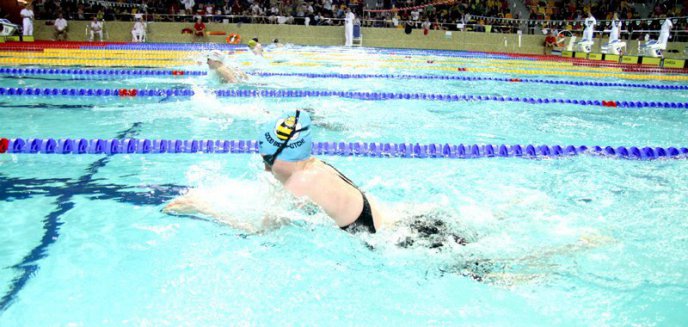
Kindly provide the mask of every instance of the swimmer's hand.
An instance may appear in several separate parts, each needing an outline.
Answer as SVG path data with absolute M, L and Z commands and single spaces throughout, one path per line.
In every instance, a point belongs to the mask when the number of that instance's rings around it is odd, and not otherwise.
M 260 231 L 253 225 L 233 218 L 228 215 L 214 210 L 210 204 L 202 197 L 197 194 L 194 190 L 191 190 L 186 194 L 176 198 L 166 205 L 161 211 L 166 214 L 185 215 L 202 215 L 211 217 L 218 221 L 226 224 L 232 227 L 246 232 L 255 234 Z
M 185 195 L 176 198 L 166 205 L 162 210 L 163 213 L 170 214 L 204 214 L 205 211 L 208 211 L 204 204 L 195 197 L 191 195 Z

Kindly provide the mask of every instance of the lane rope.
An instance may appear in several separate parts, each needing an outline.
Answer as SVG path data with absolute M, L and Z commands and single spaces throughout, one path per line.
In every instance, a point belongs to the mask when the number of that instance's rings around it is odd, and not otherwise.
M 243 98 L 297 98 L 320 97 L 336 97 L 375 101 L 396 100 L 420 100 L 454 102 L 479 101 L 516 102 L 531 104 L 567 104 L 585 106 L 597 106 L 617 108 L 651 108 L 684 109 L 688 108 L 688 102 L 636 101 L 562 99 L 554 98 L 544 98 L 478 95 L 435 94 L 421 93 L 364 92 L 305 90 L 242 90 L 232 89 L 230 90 L 216 90 L 211 93 L 218 97 Z M 196 93 L 190 89 L 126 89 L 40 88 L 0 88 L 0 96 L 22 96 L 45 97 L 57 96 L 80 97 L 105 97 L 109 96 L 128 97 L 190 97 Z
M 313 142 L 312 154 L 334 156 L 359 156 L 379 158 L 448 158 L 456 159 L 520 157 L 525 158 L 557 158 L 581 155 L 603 156 L 624 159 L 648 160 L 661 159 L 688 159 L 688 148 L 684 147 L 588 146 L 533 145 L 451 144 L 432 143 L 426 144 L 416 143 L 350 142 L 338 141 L 340 142 Z M 145 139 L 67 139 L 17 138 L 13 139 L 0 138 L 0 153 L 29 154 L 102 154 L 113 155 L 117 154 L 212 153 L 258 153 L 258 142 L 254 140 L 167 140 Z

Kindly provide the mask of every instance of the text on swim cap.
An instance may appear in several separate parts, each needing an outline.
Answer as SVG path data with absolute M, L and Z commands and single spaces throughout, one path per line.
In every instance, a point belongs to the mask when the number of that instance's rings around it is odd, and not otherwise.
M 266 132 L 264 136 L 266 137 L 267 142 L 274 146 L 278 147 L 282 145 L 283 144 L 277 141 L 272 138 L 269 132 Z M 286 146 L 287 147 L 292 149 L 297 148 L 304 144 L 306 140 L 302 139 Z

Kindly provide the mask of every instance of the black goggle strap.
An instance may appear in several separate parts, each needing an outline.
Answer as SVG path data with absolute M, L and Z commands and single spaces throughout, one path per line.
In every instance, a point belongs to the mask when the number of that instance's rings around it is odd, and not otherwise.
M 295 134 L 301 132 L 308 130 L 310 126 L 307 126 L 300 129 L 291 131 L 287 138 L 278 148 L 272 155 L 267 155 L 263 156 L 264 160 L 268 165 L 272 166 L 277 157 L 286 147 L 288 143 Z M 296 110 L 295 118 L 294 123 L 294 127 L 296 127 L 298 123 L 300 112 L 299 110 Z

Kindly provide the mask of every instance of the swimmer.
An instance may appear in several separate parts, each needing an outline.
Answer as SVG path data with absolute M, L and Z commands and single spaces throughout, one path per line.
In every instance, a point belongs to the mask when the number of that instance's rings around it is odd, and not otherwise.
M 305 198 L 320 206 L 328 216 L 332 218 L 337 226 L 349 232 L 362 231 L 374 233 L 385 226 L 385 219 L 374 202 L 370 201 L 368 197 L 350 180 L 332 166 L 311 156 L 312 142 L 312 128 L 310 116 L 307 112 L 298 110 L 294 112 L 282 114 L 279 118 L 264 125 L 259 136 L 259 148 L 264 164 L 265 170 L 270 172 L 281 183 L 285 189 L 295 196 Z M 190 204 L 192 208 L 188 208 L 189 202 L 181 199 L 173 201 L 165 207 L 164 212 L 188 213 L 195 211 L 206 213 L 205 206 L 201 206 L 201 210 L 196 210 L 195 204 Z
M 210 69 L 216 71 L 220 78 L 223 83 L 238 83 L 249 78 L 247 75 L 238 69 L 229 67 L 224 64 L 225 54 L 218 50 L 212 50 L 207 56 L 207 63 Z
M 432 248 L 441 247 L 441 240 L 451 240 L 460 245 L 467 244 L 463 238 L 449 231 L 450 226 L 440 221 L 432 214 L 423 214 L 412 217 L 408 222 L 395 220 L 384 214 L 373 200 L 356 186 L 355 183 L 331 165 L 312 156 L 312 134 L 313 128 L 308 111 L 297 110 L 283 114 L 277 119 L 262 126 L 259 136 L 259 151 L 263 159 L 264 167 L 288 191 L 296 197 L 308 200 L 321 208 L 334 222 L 342 230 L 352 233 L 374 233 L 386 229 L 391 230 L 406 226 L 411 235 L 416 237 L 415 245 L 425 244 Z M 237 228 L 250 232 L 257 232 L 257 228 L 251 227 L 247 228 L 247 223 L 233 221 L 213 210 L 211 204 L 206 202 L 191 190 L 189 193 L 174 200 L 162 210 L 167 213 L 186 214 L 201 213 L 215 218 Z M 415 243 L 405 235 L 397 244 L 403 247 L 410 247 Z M 276 225 L 263 221 L 263 228 L 267 229 Z
M 278 39 L 274 39 L 273 41 L 273 45 L 278 48 L 280 48 L 284 46 L 284 44 L 280 43 Z
M 258 38 L 254 38 L 248 42 L 248 46 L 254 54 L 259 56 L 263 56 L 263 49 L 262 45 L 258 42 Z
M 263 125 L 258 136 L 259 150 L 265 170 L 269 172 L 290 195 L 314 204 L 332 219 L 333 225 L 345 232 L 357 235 L 369 235 L 381 232 L 394 236 L 396 246 L 403 248 L 424 248 L 437 252 L 465 246 L 474 240 L 474 236 L 464 237 L 453 228 L 452 222 L 445 219 L 451 213 L 433 209 L 401 220 L 394 220 L 391 215 L 386 215 L 372 198 L 357 187 L 348 177 L 331 165 L 311 155 L 313 126 L 308 111 L 285 112 L 277 118 Z M 203 214 L 248 233 L 259 233 L 283 225 L 289 218 L 275 218 L 266 216 L 260 227 L 217 210 L 213 203 L 200 193 L 191 190 L 186 194 L 178 197 L 164 207 L 163 213 L 190 215 Z M 504 275 L 500 267 L 510 263 L 538 263 L 538 260 L 600 245 L 600 241 L 590 238 L 576 244 L 535 255 L 496 262 L 491 259 L 470 259 L 452 263 L 446 270 L 479 280 L 500 281 L 515 277 Z M 306 204 L 305 209 L 314 209 Z M 365 244 L 372 249 L 375 245 Z

